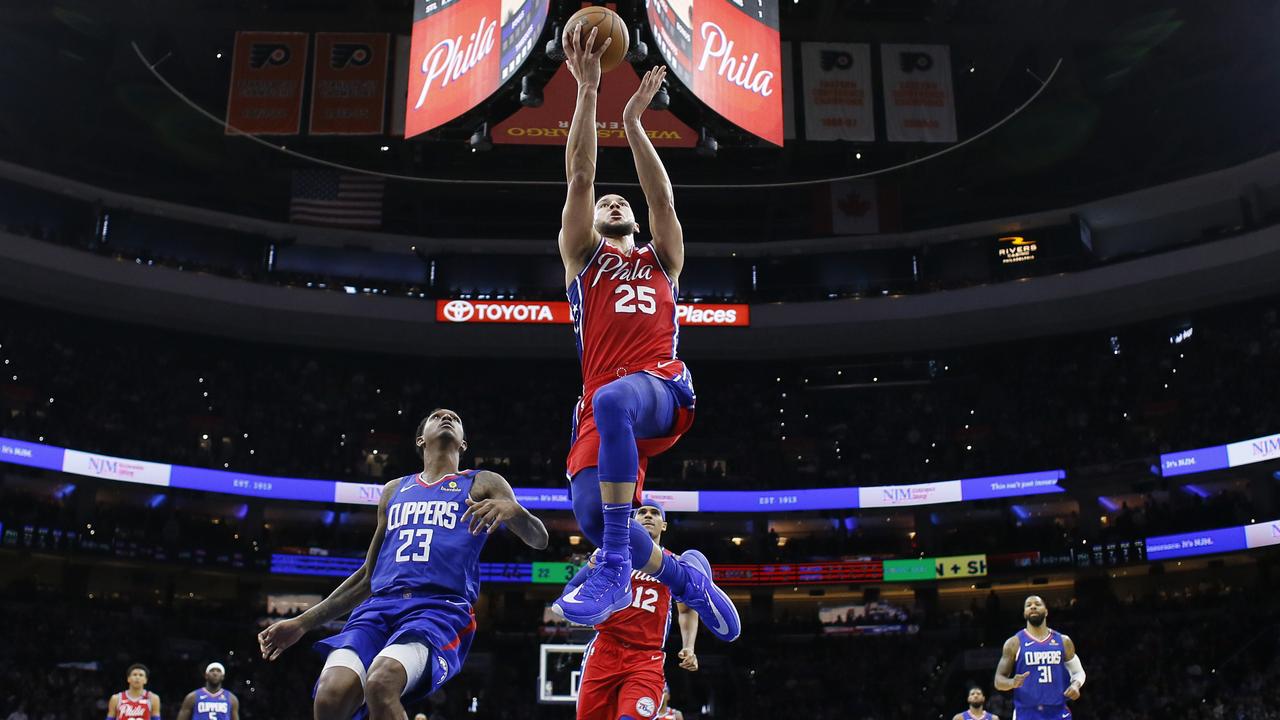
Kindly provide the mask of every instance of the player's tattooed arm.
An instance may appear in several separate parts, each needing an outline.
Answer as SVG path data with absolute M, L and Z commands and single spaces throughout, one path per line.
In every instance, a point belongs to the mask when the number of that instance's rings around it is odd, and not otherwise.
M 188 694 L 184 699 L 179 711 L 178 720 L 192 720 L 192 716 L 194 709 L 195 697 L 196 693 L 193 691 Z
M 566 286 L 582 270 L 599 240 L 594 228 L 594 186 L 597 162 L 597 98 L 601 72 L 600 57 L 611 42 L 610 37 L 593 50 L 598 30 L 593 27 L 587 34 L 583 34 L 580 25 L 565 36 L 566 64 L 578 83 L 575 111 L 572 118 L 566 145 L 565 171 L 568 185 L 566 201 L 562 211 L 562 225 L 558 242 L 566 273 Z
M 649 223 L 655 249 L 668 274 L 677 282 L 684 263 L 683 231 L 674 208 L 674 195 L 671 181 L 659 156 L 641 123 L 641 116 L 661 86 L 666 74 L 666 67 L 658 66 L 646 73 L 639 87 L 624 109 L 623 118 L 627 139 L 632 151 L 638 177 L 649 208 Z
M 1028 676 L 1029 672 L 1014 675 L 1019 647 L 1019 639 L 1016 635 L 1011 637 L 1004 643 L 1002 656 L 997 667 L 994 679 L 994 686 L 997 691 L 1009 691 L 1021 686 Z
M 697 671 L 699 666 L 695 650 L 695 646 L 699 622 L 699 616 L 683 603 L 676 603 L 678 621 L 682 642 L 682 647 L 678 655 L 681 668 L 688 671 Z
M 549 535 L 543 523 L 518 502 L 508 482 L 499 474 L 489 471 L 483 471 L 477 474 L 471 493 L 466 499 L 467 509 L 462 517 L 462 521 L 469 521 L 469 530 L 474 534 L 485 532 L 491 535 L 503 523 L 526 544 L 537 549 L 545 549 L 549 543 Z
M 262 631 L 258 636 L 262 657 L 269 661 L 274 660 L 311 630 L 348 613 L 371 595 L 371 578 L 386 530 L 388 502 L 396 491 L 398 479 L 385 483 L 378 507 L 376 527 L 364 563 L 323 600 L 297 617 L 276 622 Z

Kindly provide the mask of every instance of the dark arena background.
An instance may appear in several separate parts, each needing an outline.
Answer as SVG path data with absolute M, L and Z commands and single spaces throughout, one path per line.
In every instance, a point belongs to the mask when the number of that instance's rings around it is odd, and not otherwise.
M 631 198 L 646 243 L 650 225 L 621 113 L 646 70 L 670 68 L 642 121 L 670 175 L 688 252 L 679 285 L 680 352 L 697 382 L 697 419 L 678 445 L 649 463 L 644 495 L 667 512 L 666 548 L 702 550 L 742 618 L 741 638 L 726 644 L 699 630 L 696 673 L 679 668 L 680 632 L 670 628 L 665 669 L 671 703 L 687 720 L 951 720 L 977 686 L 1000 719 L 1013 717 L 1013 695 L 992 686 L 1004 641 L 1024 628 L 1024 598 L 1043 598 L 1051 627 L 1071 637 L 1088 676 L 1070 710 L 1080 719 L 1280 719 L 1280 3 L 978 0 L 617 0 L 630 49 L 599 86 L 597 190 Z M 551 535 L 542 551 L 499 529 L 481 555 L 474 641 L 459 675 L 405 711 L 434 720 L 570 720 L 592 629 L 563 621 L 550 607 L 593 550 L 573 514 L 564 471 L 574 406 L 583 390 L 556 239 L 566 195 L 565 150 L 576 94 L 560 35 L 578 0 L 4 0 L 0 5 L 0 590 L 0 720 L 88 720 L 130 716 L 116 708 L 134 662 L 148 666 L 146 690 L 161 697 L 160 717 L 192 720 L 182 703 L 217 662 L 245 720 L 327 717 L 311 700 L 324 660 L 310 646 L 344 627 L 339 616 L 268 663 L 257 634 L 316 605 L 360 566 L 375 529 L 381 485 L 423 469 L 414 430 L 434 407 L 454 409 L 467 426 L 462 465 L 499 472 Z M 672 718 L 644 706 L 617 717 Z

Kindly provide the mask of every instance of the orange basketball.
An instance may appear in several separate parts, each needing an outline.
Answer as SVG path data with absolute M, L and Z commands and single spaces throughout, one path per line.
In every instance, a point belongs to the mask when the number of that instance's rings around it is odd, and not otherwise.
M 565 25 L 565 36 L 562 40 L 567 46 L 569 34 L 581 23 L 582 27 L 581 41 L 585 46 L 589 32 L 594 27 L 598 27 L 596 42 L 603 43 L 606 38 L 612 38 L 612 43 L 601 58 L 601 72 L 608 72 L 621 64 L 629 48 L 629 37 L 625 23 L 617 13 L 607 7 L 599 6 L 590 6 L 582 9 L 572 15 Z

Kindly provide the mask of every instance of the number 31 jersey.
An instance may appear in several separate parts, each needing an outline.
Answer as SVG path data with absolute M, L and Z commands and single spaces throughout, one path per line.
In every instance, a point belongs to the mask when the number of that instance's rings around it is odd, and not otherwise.
M 1046 706 L 1062 706 L 1068 701 L 1063 694 L 1069 685 L 1068 673 L 1065 667 L 1065 647 L 1060 633 L 1052 630 L 1043 641 L 1036 640 L 1023 629 L 1015 636 L 1019 642 L 1016 669 L 1016 674 L 1029 673 L 1022 686 L 1014 690 L 1014 707 L 1030 709 Z
M 678 333 L 676 288 L 664 269 L 651 244 L 635 248 L 628 254 L 610 245 L 602 239 L 591 259 L 567 289 L 583 376 L 585 397 L 608 382 L 634 372 L 654 372 L 660 376 L 679 377 L 683 369 L 677 358 Z
M 453 594 L 474 605 L 480 585 L 479 556 L 488 534 L 472 535 L 462 517 L 467 508 L 465 501 L 480 470 L 468 470 L 427 483 L 418 475 L 410 475 L 400 479 L 388 503 L 386 532 L 373 570 L 371 588 L 374 596 L 407 592 Z

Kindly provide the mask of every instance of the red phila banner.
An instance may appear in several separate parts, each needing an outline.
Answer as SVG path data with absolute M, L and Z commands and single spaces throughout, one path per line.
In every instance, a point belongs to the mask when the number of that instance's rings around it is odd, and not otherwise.
M 779 33 L 777 0 L 754 0 L 745 4 L 739 0 L 648 0 L 648 15 L 658 49 L 674 73 L 701 100 L 729 121 L 778 146 L 783 144 L 782 64 Z
M 308 37 L 306 33 L 241 31 L 237 33 L 233 55 L 232 75 L 227 109 L 225 133 L 232 134 L 292 135 L 300 132 L 301 108 L 307 57 Z
M 389 42 L 387 34 L 371 33 L 316 33 L 310 123 L 310 133 L 314 135 L 375 135 L 383 132 Z
M 414 0 L 415 11 L 408 71 L 408 89 L 405 116 L 405 138 L 436 128 L 469 111 L 499 88 L 527 58 L 545 24 L 549 0 Z
M 460 300 L 437 300 L 436 317 L 437 322 L 458 323 L 570 324 L 571 320 L 568 302 Z M 677 310 L 678 323 L 685 326 L 744 327 L 749 325 L 750 306 L 743 304 L 679 304 Z
M 492 129 L 493 142 L 502 144 L 565 145 L 576 102 L 576 82 L 566 66 L 561 65 L 543 90 L 544 104 L 536 108 L 523 108 Z M 599 146 L 624 147 L 628 145 L 621 118 L 624 107 L 639 86 L 640 77 L 629 64 L 625 63 L 603 78 L 598 95 L 597 110 L 597 132 Z M 668 111 L 650 111 L 642 117 L 645 129 L 655 147 L 693 147 L 697 140 L 697 134 Z

